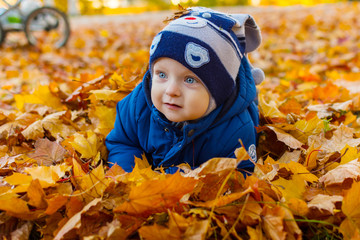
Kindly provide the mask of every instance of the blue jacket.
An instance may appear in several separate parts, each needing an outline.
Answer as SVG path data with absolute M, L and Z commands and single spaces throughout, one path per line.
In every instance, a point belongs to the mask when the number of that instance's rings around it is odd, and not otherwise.
M 247 60 L 244 57 L 240 67 L 237 83 L 237 89 L 227 101 L 206 116 L 194 122 L 186 124 L 180 129 L 167 119 L 153 106 L 150 96 L 151 81 L 149 72 L 146 73 L 142 82 L 126 97 L 117 104 L 117 114 L 114 128 L 106 138 L 106 145 L 109 151 L 108 162 L 118 164 L 126 171 L 131 171 L 134 166 L 134 156 L 141 157 L 142 153 L 146 154 L 148 160 L 153 167 L 163 166 L 168 173 L 174 172 L 176 168 L 172 167 L 187 162 L 191 167 L 195 168 L 210 159 L 216 157 L 234 157 L 234 150 L 240 146 L 239 140 L 240 138 L 252 157 L 256 161 L 256 127 L 258 123 L 258 110 L 254 101 L 256 97 L 256 89 Z M 252 171 L 254 166 L 250 161 L 242 161 L 238 168 Z

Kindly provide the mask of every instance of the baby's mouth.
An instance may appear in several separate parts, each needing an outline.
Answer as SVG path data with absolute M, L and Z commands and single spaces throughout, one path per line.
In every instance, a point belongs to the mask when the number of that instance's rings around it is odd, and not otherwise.
M 170 103 L 164 103 L 166 107 L 167 107 L 171 109 L 178 109 L 182 107 L 176 104 Z

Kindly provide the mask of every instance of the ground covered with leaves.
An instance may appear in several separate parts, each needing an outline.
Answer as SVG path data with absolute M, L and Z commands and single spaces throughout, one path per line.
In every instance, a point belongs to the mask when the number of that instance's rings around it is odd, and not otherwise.
M 151 169 L 145 160 L 137 159 L 135 169 L 127 174 L 118 166 L 107 168 L 104 140 L 114 123 L 116 103 L 129 93 L 141 79 L 147 67 L 149 45 L 153 37 L 165 24 L 155 21 L 126 23 L 91 24 L 74 27 L 68 47 L 55 51 L 45 44 L 39 48 L 27 46 L 21 33 L 10 36 L 0 50 L 0 211 L 0 236 L 4 239 L 238 239 L 358 239 L 360 235 L 360 165 L 359 161 L 360 129 L 360 68 L 360 20 L 360 4 L 347 4 L 325 5 L 309 8 L 300 7 L 283 9 L 272 8 L 252 9 L 250 13 L 254 16 L 262 30 L 263 40 L 261 48 L 250 56 L 254 65 L 265 69 L 267 80 L 259 86 L 259 105 L 261 116 L 259 131 L 258 161 L 253 175 L 245 179 L 235 168 L 240 161 L 249 161 L 247 153 L 241 148 L 236 150 L 236 159 L 212 159 L 197 169 L 169 175 Z

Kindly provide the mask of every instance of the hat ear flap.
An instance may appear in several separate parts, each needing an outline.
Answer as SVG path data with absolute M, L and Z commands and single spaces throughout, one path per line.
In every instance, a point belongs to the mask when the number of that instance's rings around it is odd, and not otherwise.
M 256 85 L 260 84 L 265 78 L 265 75 L 262 69 L 258 68 L 254 68 L 251 64 L 247 56 L 247 53 L 251 52 L 257 49 L 261 42 L 261 34 L 260 30 L 252 16 L 245 14 L 233 14 L 232 16 L 237 22 L 232 29 L 239 41 L 241 45 L 245 45 L 245 55 L 249 63 L 254 81 Z
M 253 17 L 247 14 L 231 14 L 230 16 L 236 20 L 237 22 L 232 29 L 235 34 L 240 42 L 241 43 L 245 42 L 245 53 L 248 53 L 253 51 L 256 50 L 259 46 L 261 42 L 261 34 L 260 29 L 253 18 Z

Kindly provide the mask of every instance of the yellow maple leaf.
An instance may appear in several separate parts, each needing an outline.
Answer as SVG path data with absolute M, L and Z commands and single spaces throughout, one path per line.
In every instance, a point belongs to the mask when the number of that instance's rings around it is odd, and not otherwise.
M 61 110 L 63 107 L 59 98 L 55 96 L 50 92 L 49 88 L 50 87 L 45 85 L 41 85 L 31 94 L 18 94 L 14 95 L 15 100 L 17 108 L 22 111 L 25 103 L 40 104 L 48 106 L 53 108 L 57 110 Z
M 101 134 L 105 136 L 114 128 L 114 124 L 116 116 L 116 110 L 115 108 L 111 108 L 104 106 L 96 106 L 96 107 L 90 110 L 89 113 L 89 117 L 91 117 L 92 121 L 92 122 L 96 127 L 94 131 Z
M 308 120 L 302 119 L 298 121 L 294 124 L 294 127 L 296 127 L 298 131 L 291 131 L 291 133 L 295 138 L 304 143 L 307 143 L 308 137 L 311 135 L 315 135 L 321 133 L 324 129 L 324 122 L 316 116 Z
M 10 176 L 7 177 L 3 180 L 12 185 L 28 184 L 32 181 L 32 177 L 28 175 L 15 172 Z
M 293 177 L 289 180 L 280 177 L 280 178 L 274 181 L 272 181 L 273 186 L 275 186 L 282 194 L 284 198 L 288 201 L 293 198 L 302 199 L 302 195 L 305 191 L 306 183 L 303 178 L 298 175 L 293 175 Z
M 69 171 L 71 167 L 63 163 L 64 164 L 60 164 L 53 166 L 42 166 L 26 168 L 27 169 L 23 170 L 31 175 L 32 179 L 37 179 L 39 180 L 42 187 L 44 188 L 52 186 L 54 186 L 59 179 L 65 175 L 66 171 Z
M 79 163 L 74 159 L 73 160 L 74 181 L 78 184 L 78 188 L 80 189 L 80 193 L 84 193 L 85 198 L 93 198 L 102 197 L 104 192 L 104 191 L 108 185 L 110 180 L 106 178 L 105 177 L 105 173 L 103 165 L 101 164 L 90 172 L 89 173 L 85 173 L 82 169 Z
M 266 102 L 265 99 L 264 94 L 259 94 L 259 107 L 260 111 L 264 117 L 277 118 L 285 118 L 285 115 L 279 110 L 275 101 L 271 100 L 270 102 Z
M 279 164 L 279 168 L 281 168 L 283 167 L 290 171 L 294 174 L 308 182 L 314 182 L 318 180 L 318 177 L 311 173 L 306 169 L 306 167 L 299 163 L 297 162 L 291 161 L 288 163 L 281 163 Z
M 80 153 L 82 158 L 91 158 L 96 156 L 98 152 L 99 141 L 97 135 L 92 131 L 90 130 L 84 133 L 84 134 L 77 132 L 73 135 L 73 140 L 69 142 L 72 147 L 77 151 Z

